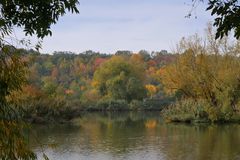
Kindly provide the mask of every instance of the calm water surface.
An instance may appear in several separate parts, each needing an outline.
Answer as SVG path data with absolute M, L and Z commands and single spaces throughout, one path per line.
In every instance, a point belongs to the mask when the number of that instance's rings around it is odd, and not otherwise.
M 240 160 L 240 124 L 216 125 L 200 125 L 178 124 L 167 124 L 163 123 L 158 113 L 89 113 L 74 121 L 74 125 L 50 125 L 52 126 L 41 125 L 33 126 L 32 131 L 35 138 L 31 143 L 31 145 L 40 157 L 44 151 L 51 160 Z

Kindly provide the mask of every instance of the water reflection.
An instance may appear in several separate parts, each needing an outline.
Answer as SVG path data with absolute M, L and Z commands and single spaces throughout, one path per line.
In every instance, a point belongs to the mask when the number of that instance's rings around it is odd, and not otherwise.
M 240 159 L 240 125 L 236 124 L 226 125 L 197 125 L 175 124 L 167 124 L 163 123 L 158 113 L 140 113 L 90 113 L 83 115 L 80 119 L 75 120 L 74 125 L 33 126 L 33 133 L 36 135 L 38 142 L 34 141 L 30 142 L 32 146 L 40 155 L 43 150 L 51 159 L 62 160 L 77 160 L 81 159 L 94 160 L 142 160 L 156 160 L 221 160 L 232 159 L 230 160 Z M 46 144 L 57 144 L 55 148 L 53 148 Z

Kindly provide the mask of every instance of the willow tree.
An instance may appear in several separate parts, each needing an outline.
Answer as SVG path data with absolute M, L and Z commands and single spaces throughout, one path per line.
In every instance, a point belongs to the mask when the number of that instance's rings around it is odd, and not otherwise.
M 6 36 L 11 36 L 14 27 L 21 27 L 27 36 L 35 34 L 38 38 L 43 38 L 48 35 L 52 35 L 51 28 L 52 24 L 54 24 L 58 21 L 59 17 L 65 15 L 68 10 L 73 13 L 77 13 L 79 12 L 77 8 L 78 0 L 23 0 L 4 0 L 0 2 L 0 159 L 6 160 L 9 159 L 13 160 L 16 159 L 36 159 L 36 156 L 27 145 L 26 136 L 25 138 L 23 132 L 26 126 L 22 122 L 20 109 L 15 109 L 18 107 L 8 104 L 7 98 L 12 91 L 20 90 L 22 85 L 25 81 L 26 69 L 26 64 L 19 51 L 6 40 Z
M 212 36 L 208 35 L 208 39 L 204 40 L 204 41 L 196 36 L 192 39 L 184 39 L 180 42 L 178 56 L 175 62 L 162 68 L 158 72 L 162 83 L 166 92 L 170 94 L 180 93 L 183 98 L 188 98 L 193 99 L 197 101 L 202 100 L 206 101 L 209 105 L 211 109 L 213 109 L 222 115 L 226 115 L 230 116 L 235 112 L 239 111 L 240 97 L 240 57 L 235 53 L 239 53 L 239 46 L 237 41 L 234 45 L 230 45 L 224 40 L 219 41 L 214 39 L 209 39 Z
M 20 51 L 15 48 L 11 46 L 5 46 L 1 48 L 0 55 L 0 159 L 35 159 L 36 157 L 27 144 L 26 137 L 22 134 L 26 127 L 21 118 L 22 113 L 20 109 L 13 105 L 8 102 L 7 97 L 10 97 L 11 92 L 16 91 L 21 89 L 21 85 L 26 81 L 25 75 L 27 70 L 26 69 L 26 63 L 21 57 Z

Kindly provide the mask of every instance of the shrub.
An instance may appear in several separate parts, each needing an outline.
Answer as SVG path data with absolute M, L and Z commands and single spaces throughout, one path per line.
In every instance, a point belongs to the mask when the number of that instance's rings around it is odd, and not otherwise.
M 108 110 L 113 111 L 120 110 L 124 110 L 128 109 L 128 104 L 126 100 L 121 100 L 107 99 L 103 99 L 99 101 L 98 101 L 96 105 L 96 109 L 103 110 Z
M 23 100 L 20 102 L 18 104 L 23 111 L 23 115 L 24 119 L 38 123 L 53 121 L 59 120 L 62 121 L 69 120 L 79 115 L 79 112 L 81 109 L 79 105 L 80 103 L 76 101 L 71 101 L 71 102 L 63 98 L 59 97 L 40 97 L 36 98 L 30 98 L 26 100 Z
M 170 105 L 170 104 L 174 102 L 174 99 L 172 98 L 164 98 L 160 99 L 145 99 L 143 102 L 143 106 L 144 110 L 161 110 L 165 107 Z
M 136 100 L 132 100 L 130 104 L 129 105 L 129 109 L 134 110 L 139 110 L 143 109 L 144 105 L 142 101 Z
M 108 110 L 114 110 L 112 111 L 117 110 L 125 110 L 129 108 L 128 105 L 127 101 L 125 100 L 111 100 L 109 101 L 109 105 L 107 109 Z
M 164 109 L 163 108 L 162 114 L 165 120 L 167 121 L 178 122 L 176 121 L 190 122 L 196 120 L 207 120 L 208 122 L 208 114 L 205 110 L 207 104 L 205 101 L 201 100 L 196 101 L 192 99 L 185 99 L 175 103 Z

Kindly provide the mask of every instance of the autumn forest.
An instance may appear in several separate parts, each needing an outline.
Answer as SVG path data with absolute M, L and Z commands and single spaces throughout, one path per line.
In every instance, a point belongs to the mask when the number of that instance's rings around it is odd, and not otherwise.
M 142 50 L 137 53 L 129 51 L 118 51 L 114 54 L 107 54 L 95 52 L 90 50 L 79 54 L 68 52 L 55 52 L 51 55 L 47 54 L 41 54 L 32 50 L 20 50 L 23 61 L 27 63 L 26 73 L 27 77 L 26 81 L 21 90 L 12 92 L 8 97 L 9 102 L 21 106 L 25 118 L 32 122 L 42 122 L 60 120 L 60 121 L 69 120 L 79 115 L 84 111 L 102 111 L 157 110 L 162 112 L 167 121 L 233 121 L 238 120 L 239 104 L 239 100 L 240 96 L 239 91 L 239 73 L 240 63 L 238 57 L 239 45 L 238 41 L 230 43 L 230 39 L 226 37 L 220 40 L 213 39 L 213 30 L 210 25 L 206 31 L 206 37 L 201 37 L 196 34 L 190 37 L 184 38 L 177 44 L 176 51 L 169 53 L 165 50 L 157 52 L 150 52 Z
M 232 159 L 239 159 L 240 107 L 240 26 L 239 16 L 240 10 L 240 4 L 238 0 L 189 0 L 189 2 L 148 0 L 150 1 L 126 0 L 121 1 L 105 0 L 100 1 L 95 0 L 81 1 L 81 6 L 79 0 L 43 0 L 39 1 L 25 0 L 5 0 L 0 2 L 0 156 L 1 160 L 23 160 L 50 159 L 63 160 L 68 159 L 77 160 L 81 159 L 94 160 L 123 160 L 127 159 L 152 160 L 180 160 L 191 159 L 206 160 L 217 159 L 221 160 Z M 59 27 L 53 27 L 59 20 Z M 166 46 L 173 42 L 171 49 Z M 73 50 L 77 52 L 63 50 Z

